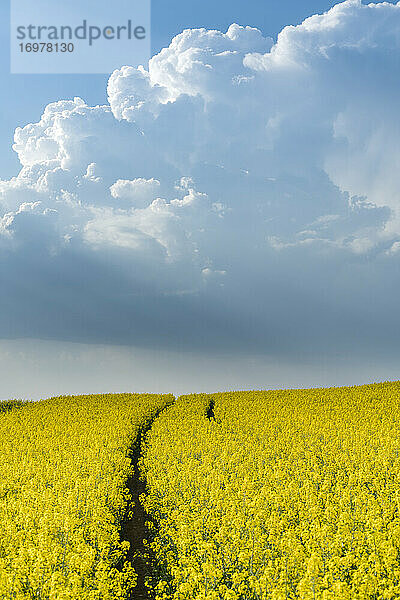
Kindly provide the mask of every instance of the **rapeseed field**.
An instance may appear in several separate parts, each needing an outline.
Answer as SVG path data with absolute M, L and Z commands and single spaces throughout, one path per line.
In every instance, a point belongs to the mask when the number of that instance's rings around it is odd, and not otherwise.
M 156 587 L 158 599 L 247 600 L 379 600 L 400 598 L 400 386 L 398 382 L 347 388 L 230 393 L 184 396 L 157 420 L 150 432 L 142 461 L 149 489 L 144 505 L 159 525 L 152 545 L 159 558 L 160 576 Z M 205 416 L 211 403 L 215 404 L 210 420 Z
M 134 444 L 140 451 L 136 466 L 147 486 L 141 497 L 149 521 L 143 548 L 148 549 L 147 598 L 157 600 L 390 600 L 400 599 L 400 382 L 339 388 L 196 394 L 181 397 L 123 394 L 57 398 L 37 403 L 12 403 L 0 413 L 0 599 L 81 600 L 137 600 L 145 597 L 136 585 L 137 574 L 128 557 L 129 540 L 121 541 L 121 527 L 125 515 L 139 509 L 130 497 L 127 483 L 134 473 L 130 451 Z M 139 433 L 152 422 L 146 434 Z
M 168 396 L 122 394 L 56 398 L 36 403 L 29 403 L 17 409 L 20 403 L 13 403 L 0 416 L 0 598 L 20 600 L 30 599 L 73 600 L 114 600 L 125 597 L 135 585 L 136 575 L 131 564 L 125 560 L 129 542 L 120 542 L 120 523 L 124 516 L 129 498 L 125 483 L 133 471 L 128 452 L 141 427 L 173 399 Z

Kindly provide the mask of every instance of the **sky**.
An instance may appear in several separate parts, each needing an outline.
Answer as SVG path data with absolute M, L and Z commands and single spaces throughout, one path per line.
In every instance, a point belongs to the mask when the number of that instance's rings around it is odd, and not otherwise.
M 7 97 L 2 99 L 2 108 L 0 116 L 0 177 L 4 178 L 14 176 L 19 166 L 18 158 L 12 150 L 13 137 L 16 126 L 23 126 L 39 118 L 44 108 L 48 103 L 60 99 L 71 99 L 75 96 L 80 96 L 90 105 L 102 104 L 107 101 L 106 86 L 108 77 L 104 75 L 50 75 L 11 75 L 9 65 L 9 38 L 10 0 L 0 3 L 0 42 L 2 50 L 0 57 L 0 70 L 4 89 L 8 90 Z M 298 2 L 298 0 L 261 0 L 244 2 L 237 0 L 215 2 L 208 0 L 201 2 L 188 2 L 181 0 L 172 0 L 167 3 L 163 0 L 152 0 L 152 23 L 151 34 L 153 55 L 170 43 L 171 39 L 185 29 L 202 27 L 226 31 L 230 24 L 236 23 L 257 27 L 267 35 L 275 37 L 285 25 L 301 23 L 303 19 L 312 14 L 325 11 L 334 5 L 334 1 L 321 0 Z
M 0 398 L 111 391 L 150 391 L 183 392 L 354 384 L 397 378 L 400 355 L 398 306 L 400 249 L 399 186 L 399 113 L 400 3 L 259 1 L 202 3 L 152 1 L 152 61 L 141 70 L 124 64 L 110 76 L 9 75 L 7 2 L 0 7 L 1 74 L 3 81 L 0 121 Z

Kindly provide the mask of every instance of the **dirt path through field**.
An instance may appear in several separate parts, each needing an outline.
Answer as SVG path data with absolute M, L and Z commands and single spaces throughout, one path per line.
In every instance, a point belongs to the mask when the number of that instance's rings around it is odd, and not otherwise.
M 126 482 L 132 498 L 129 508 L 133 516 L 124 520 L 121 526 L 121 541 L 126 540 L 130 542 L 130 549 L 128 553 L 127 558 L 132 564 L 138 576 L 137 584 L 127 600 L 152 600 L 151 594 L 145 584 L 146 578 L 154 576 L 155 557 L 153 556 L 149 547 L 143 544 L 143 540 L 149 538 L 149 532 L 146 526 L 146 521 L 154 522 L 153 520 L 146 512 L 140 501 L 140 496 L 146 492 L 147 486 L 146 481 L 141 478 L 139 467 L 139 461 L 142 451 L 142 443 L 147 434 L 162 411 L 159 411 L 140 431 L 131 450 L 132 465 L 134 469 L 134 475 Z M 214 420 L 214 412 L 215 402 L 212 398 L 206 412 L 206 417 L 210 420 Z
M 214 399 L 211 399 L 210 403 L 207 410 L 206 415 L 209 420 L 211 420 L 215 418 L 214 413 L 215 403 Z
M 154 558 L 148 546 L 143 545 L 143 540 L 149 538 L 149 532 L 146 526 L 146 521 L 154 521 L 146 512 L 140 501 L 140 496 L 146 492 L 146 481 L 141 478 L 139 467 L 139 461 L 142 450 L 142 443 L 144 438 L 151 428 L 156 419 L 162 411 L 159 411 L 140 431 L 131 450 L 132 464 L 134 469 L 134 473 L 132 478 L 128 479 L 127 486 L 130 492 L 132 499 L 128 508 L 132 514 L 131 518 L 124 519 L 121 525 L 121 541 L 126 540 L 130 542 L 130 549 L 126 558 L 133 564 L 134 569 L 138 576 L 137 584 L 127 600 L 151 600 L 152 596 L 145 584 L 146 578 L 152 575 L 152 562 Z

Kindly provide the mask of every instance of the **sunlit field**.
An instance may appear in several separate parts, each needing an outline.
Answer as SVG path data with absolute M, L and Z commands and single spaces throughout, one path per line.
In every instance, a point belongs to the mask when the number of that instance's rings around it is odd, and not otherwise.
M 196 394 L 174 399 L 171 395 L 130 394 L 55 398 L 37 403 L 11 403 L 0 408 L 0 598 L 80 599 L 155 598 L 159 600 L 315 600 L 379 600 L 400 598 L 400 382 L 341 388 Z M 142 510 L 147 522 L 131 536 L 125 522 Z M 142 493 L 134 500 L 135 478 L 142 480 Z
M 148 511 L 154 515 L 159 527 L 155 544 L 156 553 L 166 566 L 164 579 L 158 583 L 159 598 L 224 600 L 255 599 L 271 600 L 300 599 L 342 600 L 400 598 L 400 406 L 400 386 L 398 382 L 355 387 L 294 391 L 248 392 L 183 397 L 156 421 L 149 435 L 142 463 L 150 491 L 145 501 Z

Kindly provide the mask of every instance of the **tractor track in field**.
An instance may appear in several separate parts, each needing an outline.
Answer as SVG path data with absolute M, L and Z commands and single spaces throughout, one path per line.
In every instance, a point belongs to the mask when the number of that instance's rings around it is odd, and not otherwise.
M 134 443 L 131 447 L 129 455 L 131 459 L 134 472 L 132 477 L 127 480 L 126 485 L 132 498 L 128 505 L 126 515 L 132 510 L 132 518 L 125 517 L 121 523 L 120 541 L 129 541 L 130 545 L 126 560 L 131 562 L 138 577 L 136 585 L 126 600 L 153 600 L 151 592 L 145 585 L 146 579 L 152 579 L 156 570 L 156 561 L 149 545 L 144 545 L 143 540 L 153 536 L 147 527 L 145 522 L 152 522 L 156 529 L 154 520 L 145 510 L 139 497 L 147 492 L 147 482 L 140 472 L 139 463 L 143 447 L 143 442 L 156 420 L 163 411 L 168 409 L 172 404 L 168 405 L 160 410 L 148 421 L 141 427 Z M 214 420 L 214 414 L 215 400 L 211 399 L 205 415 L 210 421 Z
M 214 411 L 215 405 L 215 400 L 211 398 L 206 414 L 207 417 L 210 421 L 215 419 Z
M 120 536 L 121 541 L 129 541 L 130 547 L 126 559 L 131 562 L 138 577 L 136 585 L 126 600 L 152 600 L 151 593 L 145 584 L 147 576 L 150 580 L 154 573 L 153 569 L 155 558 L 149 545 L 144 545 L 143 540 L 151 537 L 145 521 L 154 523 L 153 519 L 145 510 L 139 497 L 147 491 L 147 483 L 141 474 L 139 466 L 139 460 L 142 453 L 143 441 L 160 414 L 169 408 L 169 405 L 156 412 L 154 416 L 141 427 L 135 441 L 130 450 L 130 456 L 134 470 L 133 476 L 127 480 L 126 485 L 132 498 L 127 507 L 127 514 L 132 510 L 132 518 L 126 517 L 122 520 Z

